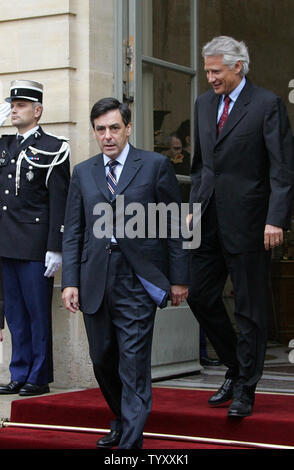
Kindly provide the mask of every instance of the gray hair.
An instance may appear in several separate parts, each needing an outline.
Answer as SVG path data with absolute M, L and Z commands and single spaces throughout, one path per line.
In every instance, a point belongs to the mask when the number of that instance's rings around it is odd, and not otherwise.
M 39 106 L 41 106 L 42 109 L 41 110 L 40 116 L 38 117 L 38 121 L 39 121 L 42 115 L 43 111 L 43 104 L 39 102 L 32 102 L 33 109 L 34 108 L 35 108 Z
M 246 75 L 249 71 L 249 63 L 250 61 L 248 49 L 244 42 L 240 42 L 231 37 L 225 36 L 220 36 L 214 38 L 203 47 L 202 52 L 202 57 L 222 55 L 223 57 L 223 63 L 228 66 L 232 69 L 236 63 L 240 60 L 242 63 L 242 68 L 240 73 L 242 76 Z

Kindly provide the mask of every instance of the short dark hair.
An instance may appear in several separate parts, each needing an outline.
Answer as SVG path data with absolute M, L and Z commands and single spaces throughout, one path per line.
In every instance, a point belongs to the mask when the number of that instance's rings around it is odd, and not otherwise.
M 131 111 L 126 103 L 122 103 L 116 99 L 111 97 L 101 99 L 94 104 L 91 111 L 90 117 L 91 123 L 94 129 L 94 120 L 100 116 L 108 112 L 109 111 L 119 109 L 123 121 L 126 126 L 131 122 Z

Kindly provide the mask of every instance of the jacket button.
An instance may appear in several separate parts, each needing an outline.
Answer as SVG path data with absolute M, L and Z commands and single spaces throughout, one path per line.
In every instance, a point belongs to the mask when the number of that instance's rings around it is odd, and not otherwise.
M 15 163 L 15 159 L 13 159 L 12 158 L 11 163 Z
M 5 191 L 5 194 L 9 194 L 9 190 L 7 188 Z
M 13 177 L 12 174 L 8 174 L 8 178 L 11 179 Z
M 35 218 L 35 221 L 38 222 L 41 220 L 39 218 Z
M 4 206 L 1 208 L 5 211 L 7 211 L 7 206 Z

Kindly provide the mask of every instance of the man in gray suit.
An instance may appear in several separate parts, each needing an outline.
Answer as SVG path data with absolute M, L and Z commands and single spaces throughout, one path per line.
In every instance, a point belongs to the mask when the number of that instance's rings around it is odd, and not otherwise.
M 195 149 L 191 173 L 192 183 L 190 203 L 202 203 L 202 232 L 201 247 L 191 252 L 191 281 L 188 302 L 194 314 L 202 326 L 221 360 L 228 368 L 224 385 L 208 400 L 211 406 L 220 405 L 233 399 L 228 412 L 228 416 L 245 417 L 252 413 L 256 386 L 262 374 L 267 340 L 268 298 L 268 278 L 270 249 L 283 243 L 283 230 L 289 227 L 293 196 L 294 171 L 292 134 L 285 106 L 281 99 L 272 92 L 254 85 L 246 78 L 249 68 L 249 54 L 245 44 L 229 37 L 216 37 L 203 48 L 204 67 L 212 89 L 198 97 L 195 106 Z M 222 302 L 222 292 L 229 273 L 234 287 L 235 315 L 238 331 L 237 336 Z
M 162 238 L 156 230 L 153 235 L 129 236 L 128 228 L 131 222 L 131 212 L 119 213 L 119 202 L 123 196 L 126 208 L 140 207 L 147 216 L 148 205 L 161 203 L 166 207 L 171 203 L 178 207 L 181 201 L 176 177 L 168 158 L 159 154 L 136 149 L 127 142 L 131 132 L 131 114 L 127 106 L 112 98 L 106 98 L 97 102 L 92 108 L 91 117 L 95 137 L 101 149 L 101 153 L 75 166 L 70 187 L 66 211 L 63 248 L 63 296 L 65 307 L 75 313 L 79 308 L 83 313 L 95 375 L 101 390 L 115 418 L 111 425 L 111 432 L 98 441 L 98 447 L 113 447 L 118 445 L 120 449 L 141 448 L 143 429 L 151 408 L 151 350 L 154 319 L 157 306 L 165 307 L 169 297 L 174 305 L 179 305 L 188 295 L 188 258 L 182 244 L 182 238 L 171 235 L 171 227 L 174 223 L 169 215 L 167 219 L 167 236 Z M 105 221 L 103 211 L 111 213 L 113 231 L 97 234 L 101 219 Z M 149 221 L 145 215 L 138 225 L 140 230 L 147 230 Z

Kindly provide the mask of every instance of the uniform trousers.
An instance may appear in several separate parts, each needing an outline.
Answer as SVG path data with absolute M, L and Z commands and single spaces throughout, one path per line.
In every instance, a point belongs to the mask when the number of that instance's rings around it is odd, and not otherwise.
M 143 441 L 142 434 L 147 418 L 151 411 L 152 397 L 151 368 L 151 352 L 154 321 L 156 306 L 145 290 L 122 253 L 119 249 L 113 249 L 109 255 L 108 270 L 104 299 L 102 305 L 95 314 L 84 314 L 85 325 L 89 343 L 89 348 L 95 376 L 107 403 L 114 414 L 115 418 L 111 425 L 111 429 L 122 432 L 119 449 L 141 448 Z
M 12 353 L 10 365 L 11 380 L 26 383 L 41 385 L 47 384 L 53 381 L 52 335 L 51 309 L 53 286 L 53 278 L 44 278 L 45 266 L 43 262 L 18 260 L 2 257 L 3 282 L 5 305 L 5 315 L 12 341 Z
M 234 397 L 239 397 L 244 394 L 253 401 L 256 385 L 262 374 L 267 340 L 267 332 L 269 309 L 269 297 L 268 280 L 270 253 L 262 249 L 250 252 L 234 254 L 230 253 L 224 248 L 217 220 L 214 200 L 212 199 L 202 219 L 202 233 L 201 244 L 199 248 L 191 251 L 190 264 L 191 283 L 187 301 L 194 315 L 204 329 L 207 336 L 221 361 L 228 367 L 226 378 L 236 378 Z M 229 274 L 233 285 L 235 309 L 235 325 L 232 324 L 223 302 L 223 290 Z

